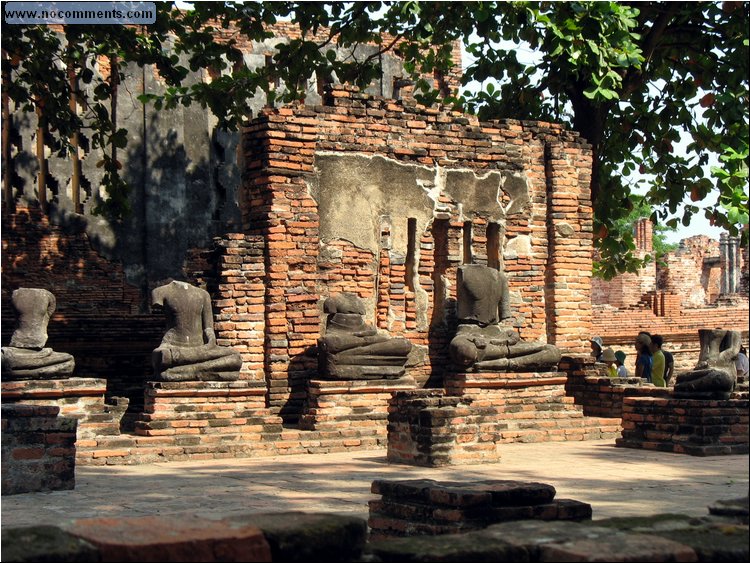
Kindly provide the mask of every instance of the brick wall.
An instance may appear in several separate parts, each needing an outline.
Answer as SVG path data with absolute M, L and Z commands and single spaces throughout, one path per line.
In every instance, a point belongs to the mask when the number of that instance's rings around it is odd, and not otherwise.
M 658 268 L 658 282 L 661 289 L 681 295 L 681 303 L 683 307 L 702 307 L 716 302 L 720 291 L 720 276 L 721 270 L 719 256 L 719 242 L 704 235 L 699 235 L 682 240 L 678 249 L 668 254 L 664 258 L 665 265 Z
M 663 335 L 665 339 L 663 348 L 673 353 L 675 360 L 675 373 L 691 369 L 695 366 L 700 350 L 698 335 L 698 328 L 721 328 L 741 331 L 743 343 L 748 341 L 748 302 L 745 300 L 732 306 L 717 306 L 682 310 L 679 315 L 657 316 L 650 310 L 620 310 L 605 306 L 594 306 L 593 333 L 602 337 L 605 347 L 611 347 L 616 350 L 621 349 L 628 355 L 625 364 L 632 376 L 635 372 L 634 367 L 635 351 L 633 345 L 637 333 L 642 330 Z
M 524 338 L 546 340 L 572 352 L 585 349 L 590 318 L 591 212 L 588 192 L 590 151 L 577 135 L 552 124 L 511 121 L 483 123 L 462 114 L 374 97 L 344 86 L 329 90 L 327 106 L 302 106 L 265 110 L 245 131 L 242 145 L 245 167 L 242 196 L 243 224 L 248 235 L 265 239 L 265 308 L 264 365 L 272 410 L 294 421 L 304 398 L 304 384 L 316 370 L 316 341 L 322 330 L 321 300 L 340 291 L 352 291 L 372 305 L 369 319 L 395 336 L 404 336 L 427 353 L 411 371 L 420 385 L 439 384 L 446 363 L 445 345 L 454 325 L 456 269 L 466 261 L 488 262 L 488 227 L 494 218 L 457 200 L 448 187 L 440 193 L 434 212 L 415 236 L 415 264 L 389 247 L 406 231 L 404 223 L 380 225 L 378 247 L 363 248 L 342 237 L 321 241 L 321 217 L 334 202 L 317 201 L 310 192 L 322 154 L 365 159 L 377 155 L 401 164 L 427 170 L 472 171 L 480 176 L 492 171 L 524 174 L 528 199 L 524 213 L 509 213 L 504 217 L 499 251 L 513 297 L 514 323 Z M 506 193 L 504 203 L 513 204 Z M 417 272 L 408 280 L 407 271 Z
M 553 124 L 509 120 L 487 123 L 445 109 L 423 107 L 410 100 L 394 101 L 345 87 L 332 87 L 326 95 L 327 105 L 268 108 L 242 133 L 241 154 L 244 170 L 237 203 L 242 213 L 241 228 L 227 224 L 227 232 L 208 245 L 189 248 L 181 259 L 182 271 L 190 282 L 205 286 L 212 296 L 219 343 L 237 348 L 244 358 L 241 379 L 264 383 L 271 414 L 296 423 L 307 395 L 307 382 L 317 375 L 317 340 L 323 329 L 322 301 L 331 294 L 352 290 L 368 303 L 368 320 L 391 335 L 407 337 L 416 347 L 408 369 L 419 386 L 441 386 L 447 344 L 455 329 L 456 271 L 466 261 L 502 267 L 508 274 L 514 325 L 525 339 L 553 342 L 567 352 L 586 352 L 590 323 L 591 213 L 589 198 L 590 148 L 575 134 Z M 50 346 L 76 355 L 78 375 L 107 378 L 109 395 L 127 396 L 131 401 L 130 422 L 143 410 L 143 392 L 150 375 L 150 354 L 163 336 L 164 319 L 149 313 L 145 297 L 153 284 L 136 288 L 126 281 L 126 269 L 120 261 L 107 259 L 94 250 L 83 228 L 73 232 L 52 223 L 32 208 L 18 208 L 4 220 L 4 287 L 9 291 L 31 280 L 57 294 L 59 309 L 49 326 Z M 391 206 L 388 217 L 364 216 L 374 225 L 372 246 L 356 244 L 347 236 L 326 237 L 331 221 L 321 214 L 340 207 L 312 189 L 330 155 L 335 159 L 380 159 L 386 167 L 399 167 L 423 183 L 412 185 L 432 206 L 414 205 L 415 219 L 399 215 L 401 202 L 396 196 L 383 204 Z M 3 337 L 8 339 L 13 329 L 7 293 L 3 297 Z M 116 443 L 134 445 L 139 439 L 121 438 Z M 356 225 L 359 218 L 346 217 L 346 225 Z
M 11 405 L 2 405 L 2 494 L 6 495 L 30 492 L 74 489 L 75 483 L 75 463 L 76 419 L 58 416 L 59 407 L 51 406 Z
M 592 301 L 594 305 L 606 304 L 619 308 L 637 308 L 643 294 L 656 290 L 656 262 L 651 262 L 635 273 L 623 273 L 609 280 L 594 278 L 592 285 Z M 635 254 L 640 259 L 653 252 L 652 238 L 653 234 L 653 224 L 647 219 L 642 219 L 635 223 L 634 230 Z
M 45 288 L 56 296 L 56 310 L 48 325 L 48 346 L 57 351 L 71 353 L 76 359 L 75 376 L 105 378 L 108 382 L 107 396 L 129 397 L 133 410 L 143 403 L 142 386 L 151 373 L 150 354 L 160 341 L 166 326 L 161 316 L 149 314 L 146 301 L 141 290 L 126 281 L 122 263 L 117 260 L 109 260 L 92 247 L 88 234 L 82 229 L 55 225 L 35 207 L 21 207 L 11 214 L 4 207 L 2 221 L 2 344 L 7 345 L 13 332 L 15 323 L 10 296 L 19 287 Z
M 748 454 L 748 400 L 746 395 L 726 400 L 711 400 L 660 398 L 625 398 L 623 402 L 623 434 L 616 442 L 616 446 L 680 453 L 699 456 Z

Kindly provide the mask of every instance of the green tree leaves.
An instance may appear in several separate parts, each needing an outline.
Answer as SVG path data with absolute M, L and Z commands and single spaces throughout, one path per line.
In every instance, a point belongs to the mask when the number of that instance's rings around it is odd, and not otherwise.
M 108 82 L 92 71 L 97 58 L 117 57 L 117 73 L 126 63 L 153 64 L 168 87 L 164 95 L 145 94 L 141 100 L 158 108 L 198 102 L 218 116 L 220 127 L 235 128 L 248 114 L 248 98 L 259 90 L 267 93 L 269 101 L 299 101 L 305 81 L 314 74 L 364 86 L 379 75 L 380 54 L 392 49 L 401 56 L 416 85 L 416 95 L 427 104 L 441 100 L 486 119 L 505 118 L 561 121 L 581 134 L 592 145 L 594 160 L 592 185 L 595 243 L 605 267 L 597 270 L 605 276 L 639 267 L 630 231 L 623 227 L 633 190 L 640 184 L 656 224 L 687 224 L 700 209 L 697 203 L 708 204 L 703 212 L 713 223 L 747 239 L 748 209 L 748 81 L 750 2 L 444 2 L 302 2 L 195 3 L 193 11 L 181 11 L 164 2 L 157 3 L 157 22 L 149 26 L 67 26 L 68 45 L 44 26 L 3 26 L 3 74 L 10 97 L 29 112 L 42 103 L 58 148 L 64 152 L 70 131 L 90 128 L 94 147 L 111 146 L 117 126 L 106 126 L 106 103 L 111 95 Z M 299 28 L 299 36 L 278 44 L 270 66 L 251 70 L 242 62 L 241 42 L 270 40 L 269 24 L 283 20 Z M 460 40 L 471 59 L 462 83 L 487 82 L 483 90 L 447 92 L 434 88 L 433 76 L 445 75 L 454 65 L 452 42 Z M 69 87 L 61 61 L 75 60 L 81 82 L 95 85 L 86 121 L 68 110 Z M 367 56 L 337 57 L 334 46 L 352 49 L 364 44 L 377 45 L 377 51 Z M 184 84 L 189 69 L 209 68 L 216 77 L 210 83 Z M 521 48 L 538 54 L 531 63 L 522 62 Z M 110 190 L 122 189 L 114 166 Z

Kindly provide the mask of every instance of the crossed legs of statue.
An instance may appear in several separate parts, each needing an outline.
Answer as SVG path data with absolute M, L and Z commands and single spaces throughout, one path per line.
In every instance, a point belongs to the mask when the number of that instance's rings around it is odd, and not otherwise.
M 483 356 L 489 359 L 482 359 L 476 362 L 475 367 L 476 371 L 525 371 L 529 369 L 549 369 L 550 365 L 559 362 L 560 354 L 556 348 L 545 344 L 530 342 L 519 342 L 511 345 L 488 345 Z
M 43 348 L 39 350 L 5 347 L 2 351 L 3 370 L 9 369 L 15 377 L 41 378 L 53 376 L 67 376 L 73 372 L 75 363 L 73 358 L 69 353 L 56 352 L 51 348 Z
M 391 339 L 386 341 L 371 344 L 360 347 L 342 351 L 334 354 L 336 363 L 346 365 L 361 364 L 386 366 L 387 365 L 402 365 L 410 350 L 411 346 L 408 341 L 400 339 Z
M 504 344 L 486 343 L 486 340 L 460 335 L 451 341 L 450 350 L 452 359 L 457 364 L 478 371 L 506 371 L 510 372 L 520 371 L 546 370 L 558 363 L 560 358 L 559 350 L 553 346 L 545 344 L 532 342 L 517 342 L 510 344 Z
M 195 380 L 197 375 L 206 374 L 214 374 L 219 375 L 226 372 L 226 379 L 237 379 L 239 370 L 243 364 L 240 355 L 232 349 L 223 348 L 215 345 L 208 344 L 203 346 L 189 347 L 161 346 L 153 351 L 152 357 L 155 371 L 160 374 L 162 379 L 172 381 Z
M 725 371 L 711 368 L 696 370 L 680 375 L 674 387 L 675 394 L 708 392 L 720 395 L 724 394 L 728 397 L 734 386 L 734 380 L 730 374 Z

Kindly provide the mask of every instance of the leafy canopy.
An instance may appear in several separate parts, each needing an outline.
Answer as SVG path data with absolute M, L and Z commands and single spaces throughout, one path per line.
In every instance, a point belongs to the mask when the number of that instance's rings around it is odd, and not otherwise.
M 378 57 L 340 57 L 333 47 L 353 48 L 365 42 L 398 52 L 415 81 L 420 99 L 427 103 L 441 101 L 478 114 L 483 119 L 508 118 L 562 121 L 581 133 L 593 147 L 594 162 L 592 190 L 595 241 L 602 259 L 596 271 L 604 277 L 639 268 L 631 232 L 623 220 L 633 209 L 633 189 L 641 182 L 653 221 L 671 226 L 687 225 L 702 203 L 711 222 L 747 239 L 748 209 L 748 38 L 750 3 L 738 2 L 406 2 L 248 2 L 196 3 L 192 11 L 179 11 L 166 2 L 157 3 L 157 22 L 148 26 L 65 26 L 66 43 L 45 26 L 3 26 L 3 85 L 11 98 L 28 112 L 42 107 L 49 126 L 51 146 L 65 155 L 71 131 L 80 130 L 90 135 L 91 147 L 104 149 L 110 197 L 108 211 L 115 216 L 125 205 L 127 187 L 119 178 L 116 156 L 106 156 L 108 148 L 125 146 L 126 134 L 110 121 L 111 82 L 92 71 L 98 56 L 112 58 L 119 73 L 128 62 L 155 65 L 168 87 L 164 96 L 146 95 L 142 100 L 160 107 L 199 103 L 217 115 L 221 127 L 234 128 L 249 115 L 249 97 L 262 90 L 272 103 L 299 99 L 305 80 L 314 74 L 364 85 L 378 75 Z M 239 40 L 270 40 L 269 25 L 285 19 L 300 29 L 300 38 L 279 44 L 271 65 L 251 70 L 243 63 Z M 453 41 L 461 41 L 472 60 L 462 78 L 464 86 L 479 81 L 487 85 L 478 91 L 444 92 L 424 78 L 451 69 Z M 82 83 L 91 83 L 93 95 L 76 92 L 87 104 L 88 114 L 83 120 L 68 110 L 70 88 L 65 66 L 72 65 Z M 222 75 L 208 83 L 185 85 L 188 69 L 208 68 Z M 519 47 L 536 51 L 538 62 L 526 63 L 519 59 Z M 274 90 L 274 82 L 284 83 L 284 89 Z

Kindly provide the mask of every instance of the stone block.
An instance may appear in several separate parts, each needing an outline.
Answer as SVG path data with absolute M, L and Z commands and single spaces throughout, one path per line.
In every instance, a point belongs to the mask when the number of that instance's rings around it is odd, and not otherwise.
M 699 561 L 746 561 L 750 556 L 750 546 L 748 539 L 747 513 L 743 516 L 735 514 L 729 515 L 725 514 L 720 517 L 704 517 L 698 518 L 675 514 L 660 514 L 642 517 L 618 517 L 595 521 L 594 526 L 611 528 L 622 531 L 656 536 L 678 542 L 691 548 L 696 552 Z M 737 500 L 740 506 L 744 502 L 746 511 L 747 497 Z
M 749 400 L 736 398 L 724 400 L 665 398 L 626 397 L 623 402 L 623 425 L 622 436 L 616 440 L 616 445 L 622 447 L 648 449 L 700 456 L 723 455 L 732 455 L 748 453 L 748 424 L 733 423 L 746 415 Z
M 589 504 L 567 499 L 554 500 L 555 487 L 541 483 L 513 481 L 441 482 L 424 479 L 397 481 L 376 480 L 372 483 L 371 492 L 382 495 L 380 499 L 369 501 L 370 527 L 376 537 L 422 535 L 433 535 L 481 529 L 498 522 L 532 519 L 541 520 L 585 520 L 591 518 L 592 510 Z
M 94 545 L 99 551 L 102 562 L 152 562 L 271 561 L 270 547 L 261 530 L 255 526 L 203 519 L 195 516 L 148 516 L 132 518 L 96 518 L 76 520 L 66 528 L 68 532 Z
M 468 533 L 463 535 L 438 536 L 434 537 L 426 536 L 420 536 L 397 538 L 391 538 L 387 541 L 373 542 L 367 547 L 367 552 L 375 560 L 385 562 L 464 562 L 501 561 L 511 563 L 515 562 L 522 563 L 530 561 L 528 552 L 522 547 L 515 546 L 499 538 L 478 537 L 477 533 Z
M 98 550 L 94 545 L 55 526 L 29 526 L 27 527 L 11 528 L 2 530 L 2 553 L 3 561 L 10 563 L 77 563 L 100 562 Z
M 298 512 L 282 512 L 280 513 L 237 515 L 226 518 L 226 522 L 257 527 L 262 531 L 269 544 L 273 561 L 303 562 L 312 561 L 354 561 L 359 560 L 365 545 L 367 530 L 367 522 L 359 518 L 332 514 L 317 514 Z
M 627 533 L 609 528 L 570 522 L 552 522 L 522 521 L 504 523 L 491 526 L 482 532 L 478 532 L 476 539 L 487 537 L 500 539 L 515 547 L 524 549 L 528 552 L 531 561 L 609 561 L 613 562 L 638 561 L 660 562 L 673 561 L 691 562 L 699 560 L 693 549 L 680 543 L 659 537 L 642 534 Z

